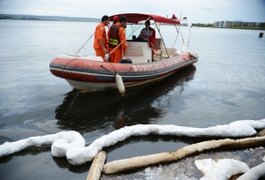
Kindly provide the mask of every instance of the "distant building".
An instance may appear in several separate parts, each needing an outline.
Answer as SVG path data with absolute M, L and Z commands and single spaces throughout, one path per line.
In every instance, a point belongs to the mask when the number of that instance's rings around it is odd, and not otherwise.
M 218 21 L 214 23 L 214 27 L 221 28 L 236 28 L 253 29 L 265 29 L 265 22 L 251 22 L 235 21 Z

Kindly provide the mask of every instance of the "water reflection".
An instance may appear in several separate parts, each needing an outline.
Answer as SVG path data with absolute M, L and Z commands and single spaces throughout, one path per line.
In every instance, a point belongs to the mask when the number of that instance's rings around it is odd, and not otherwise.
M 63 103 L 56 108 L 56 119 L 58 119 L 58 124 L 64 129 L 72 129 L 81 132 L 89 132 L 98 129 L 103 129 L 110 125 L 115 129 L 121 128 L 126 125 L 143 124 L 156 123 L 156 119 L 164 114 L 163 111 L 153 106 L 152 103 L 160 97 L 169 93 L 169 92 L 177 87 L 183 91 L 185 82 L 192 79 L 196 70 L 195 66 L 191 66 L 180 71 L 174 76 L 155 84 L 148 86 L 136 91 L 134 90 L 127 92 L 125 96 L 121 96 L 117 91 L 86 93 L 82 93 L 74 90 L 66 94 Z
M 92 161 L 81 165 L 74 165 L 70 164 L 66 158 L 64 158 L 52 157 L 56 165 L 62 169 L 67 169 L 72 172 L 76 173 L 80 173 L 87 172 L 90 167 L 92 163 Z

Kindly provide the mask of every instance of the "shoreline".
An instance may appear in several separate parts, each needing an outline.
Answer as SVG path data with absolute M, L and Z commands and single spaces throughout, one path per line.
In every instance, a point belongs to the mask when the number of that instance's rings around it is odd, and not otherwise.
M 51 16 L 33 15 L 28 15 L 10 14 L 0 14 L 0 19 L 7 20 L 27 20 L 46 21 L 61 21 L 80 22 L 100 22 L 100 18 L 82 17 L 77 17 L 59 16 Z M 265 27 L 261 26 L 261 27 L 221 27 L 215 27 L 214 24 L 215 23 L 193 23 L 192 26 L 195 27 L 215 28 L 227 29 L 238 29 L 257 30 L 265 30 Z M 265 22 L 261 22 L 261 24 L 264 24 Z

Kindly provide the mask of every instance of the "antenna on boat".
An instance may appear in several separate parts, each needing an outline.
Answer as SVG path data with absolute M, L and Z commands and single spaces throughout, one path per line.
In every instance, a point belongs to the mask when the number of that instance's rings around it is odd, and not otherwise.
M 190 20 L 189 21 L 187 17 L 183 17 L 183 20 L 187 21 L 189 30 L 188 29 L 187 39 L 186 37 L 186 42 L 185 42 L 182 50 L 185 51 L 188 47 L 190 42 L 191 32 L 192 24 Z

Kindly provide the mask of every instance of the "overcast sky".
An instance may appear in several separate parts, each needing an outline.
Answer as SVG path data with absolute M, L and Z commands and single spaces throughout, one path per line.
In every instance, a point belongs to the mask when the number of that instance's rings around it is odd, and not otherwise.
M 132 12 L 149 13 L 163 15 L 169 15 L 176 14 L 176 16 L 186 16 L 194 22 L 211 23 L 215 21 L 229 20 L 232 21 L 238 20 L 250 22 L 265 22 L 265 0 L 92 0 L 94 1 L 88 0 L 0 0 L 0 14 L 18 14 L 63 16 L 86 17 L 90 17 L 101 18 L 103 14 L 109 15 L 126 12 Z

